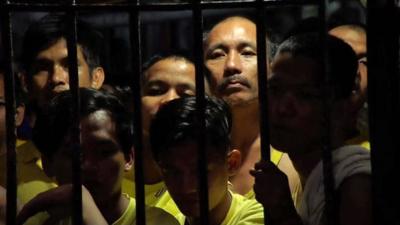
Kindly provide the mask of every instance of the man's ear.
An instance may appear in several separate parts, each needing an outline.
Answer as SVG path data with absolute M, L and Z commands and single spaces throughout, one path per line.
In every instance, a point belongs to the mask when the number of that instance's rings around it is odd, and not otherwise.
M 103 84 L 103 83 L 105 79 L 105 73 L 103 68 L 101 67 L 97 67 L 93 69 L 91 76 L 92 80 L 91 85 L 92 88 L 96 89 L 100 89 Z
M 16 108 L 15 122 L 16 127 L 19 127 L 22 123 L 24 118 L 25 112 L 25 106 L 26 105 L 22 104 Z
M 229 176 L 232 176 L 236 174 L 242 163 L 241 153 L 239 150 L 235 149 L 234 149 L 230 151 L 227 156 L 228 168 Z
M 127 155 L 126 153 L 125 156 L 125 162 L 126 160 L 124 167 L 124 171 L 126 172 L 130 170 L 131 170 L 132 166 L 133 166 L 134 158 L 133 151 L 134 153 L 133 146 Z

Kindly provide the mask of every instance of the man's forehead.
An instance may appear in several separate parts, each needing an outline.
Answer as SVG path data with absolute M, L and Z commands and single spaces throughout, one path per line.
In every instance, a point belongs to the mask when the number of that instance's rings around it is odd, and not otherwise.
M 311 59 L 307 57 L 299 56 L 293 57 L 291 54 L 281 53 L 275 60 L 272 65 L 272 73 L 270 77 L 270 82 L 282 82 L 294 84 L 303 86 L 312 84 L 313 86 L 317 81 L 316 76 L 319 71 L 316 63 Z
M 63 57 L 67 57 L 68 53 L 66 38 L 62 37 L 58 39 L 53 43 L 47 47 L 39 51 L 36 56 L 36 59 L 47 59 L 51 58 L 55 56 L 54 53 L 57 52 L 58 56 Z M 82 47 L 78 42 L 77 44 L 78 58 L 81 58 L 82 53 L 83 55 Z
M 145 83 L 149 84 L 150 83 L 158 82 L 179 83 L 195 85 L 195 72 L 194 65 L 186 62 L 182 60 L 176 61 L 174 60 L 167 64 L 166 63 L 153 65 L 145 74 Z
M 223 21 L 213 27 L 209 34 L 208 39 L 208 44 L 210 45 L 215 44 L 212 42 L 216 42 L 224 40 L 224 39 L 243 40 L 249 41 L 249 39 L 255 42 L 256 40 L 256 28 L 255 24 L 251 21 L 245 18 L 239 17 L 233 17 Z

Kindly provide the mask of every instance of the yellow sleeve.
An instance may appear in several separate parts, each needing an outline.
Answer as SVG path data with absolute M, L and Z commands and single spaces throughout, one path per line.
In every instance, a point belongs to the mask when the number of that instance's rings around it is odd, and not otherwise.
M 224 220 L 220 225 L 264 225 L 264 214 L 262 205 L 258 203 L 255 199 L 248 199 L 238 194 L 231 193 L 233 197 L 231 205 L 229 210 Z

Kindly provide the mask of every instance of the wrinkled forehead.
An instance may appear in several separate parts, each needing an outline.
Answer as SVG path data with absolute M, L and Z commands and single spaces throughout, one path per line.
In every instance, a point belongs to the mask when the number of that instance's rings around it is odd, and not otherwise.
M 240 17 L 233 17 L 235 18 L 230 18 L 221 22 L 211 29 L 211 31 L 209 32 L 206 44 L 206 48 L 212 48 L 214 45 L 229 44 L 237 42 L 245 42 L 256 43 L 256 25 L 251 21 L 247 19 Z

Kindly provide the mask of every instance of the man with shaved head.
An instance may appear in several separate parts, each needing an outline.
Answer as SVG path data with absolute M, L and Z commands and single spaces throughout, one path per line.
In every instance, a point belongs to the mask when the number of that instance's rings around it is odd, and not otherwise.
M 211 90 L 214 95 L 223 99 L 228 102 L 231 108 L 233 117 L 232 136 L 232 147 L 241 151 L 242 157 L 242 163 L 237 172 L 230 177 L 233 191 L 251 198 L 255 196 L 252 189 L 254 182 L 254 178 L 248 173 L 260 159 L 261 153 L 259 125 L 260 121 L 258 95 L 257 64 L 256 25 L 251 19 L 240 16 L 232 16 L 226 18 L 214 25 L 204 40 L 204 58 L 207 74 L 210 78 Z M 271 155 L 271 160 L 285 171 L 292 169 L 291 164 L 287 156 L 273 149 Z

